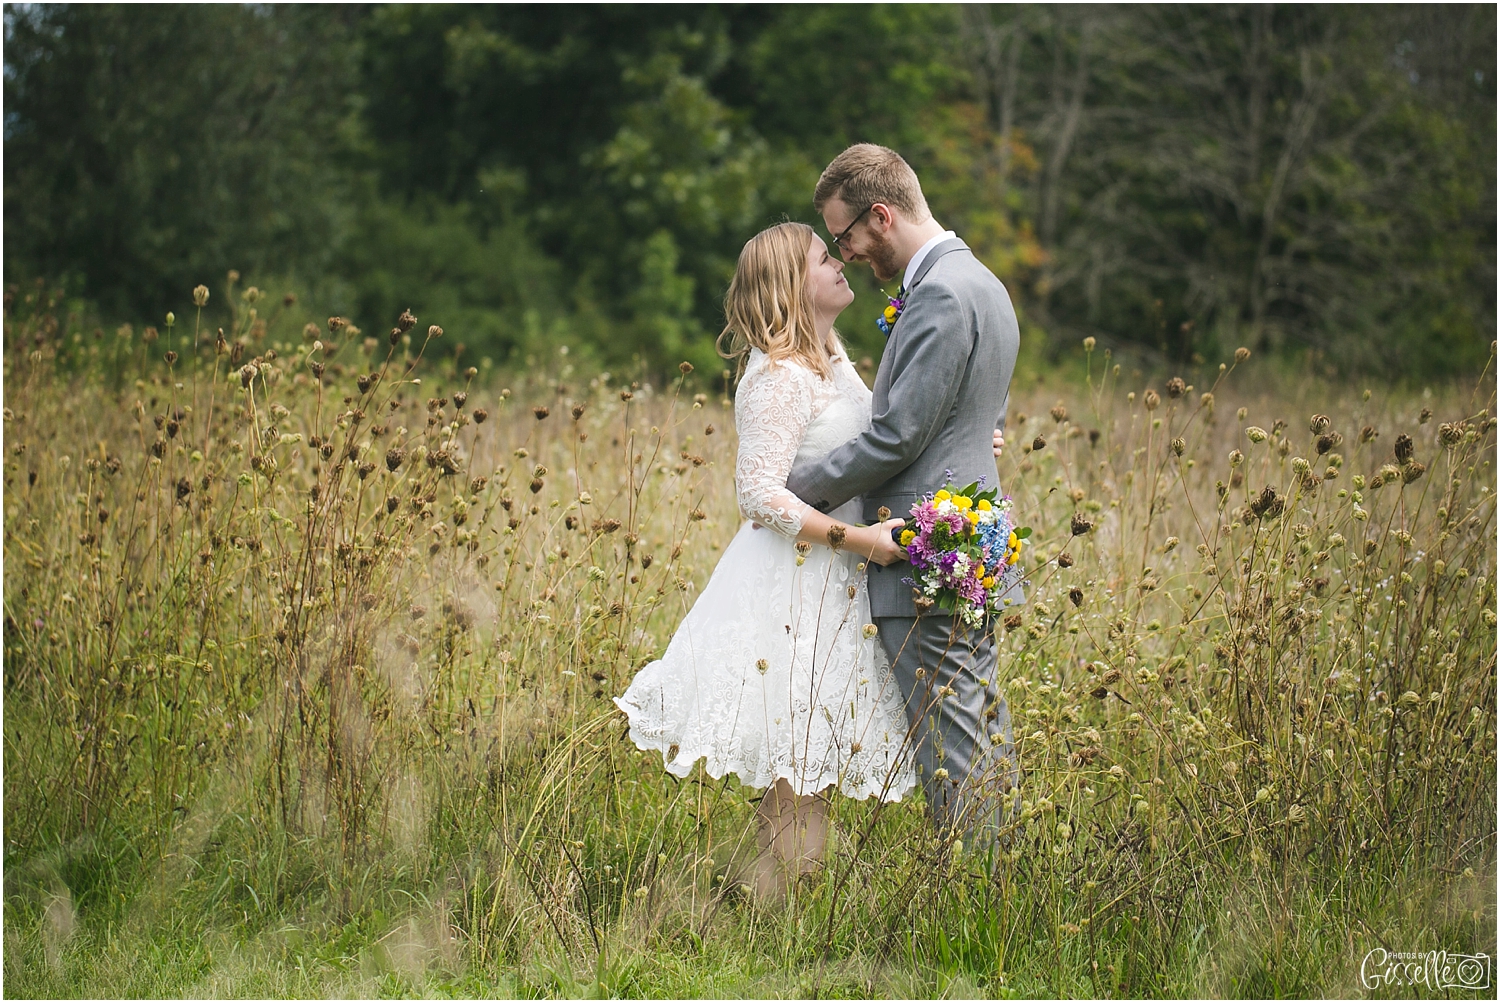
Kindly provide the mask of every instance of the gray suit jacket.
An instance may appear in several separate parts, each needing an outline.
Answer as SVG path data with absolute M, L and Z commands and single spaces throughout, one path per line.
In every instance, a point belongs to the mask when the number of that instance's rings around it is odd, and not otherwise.
M 954 238 L 934 246 L 912 279 L 905 307 L 885 346 L 873 390 L 873 424 L 868 431 L 821 458 L 794 465 L 787 488 L 823 513 L 863 494 L 866 520 L 872 524 L 881 505 L 890 509 L 894 517 L 906 517 L 916 499 L 943 486 L 950 470 L 953 483 L 961 487 L 982 478 L 992 487 L 997 480 L 990 433 L 1004 425 L 1009 388 L 1019 348 L 1019 325 L 1007 290 L 960 239 Z M 902 581 L 912 574 L 906 562 L 883 567 L 869 564 L 869 592 L 872 616 L 915 617 L 912 587 Z

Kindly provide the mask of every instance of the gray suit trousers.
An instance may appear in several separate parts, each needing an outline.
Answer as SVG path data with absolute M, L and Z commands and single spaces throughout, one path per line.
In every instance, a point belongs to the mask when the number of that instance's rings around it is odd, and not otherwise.
M 1019 802 L 1020 774 L 1008 706 L 996 680 L 998 656 L 989 630 L 962 628 L 951 615 L 935 614 L 918 618 L 874 617 L 881 642 L 889 657 L 898 687 L 904 695 L 909 726 L 908 741 L 917 775 L 926 795 L 933 824 L 940 835 L 957 834 L 968 846 L 983 849 L 994 844 L 996 833 Z

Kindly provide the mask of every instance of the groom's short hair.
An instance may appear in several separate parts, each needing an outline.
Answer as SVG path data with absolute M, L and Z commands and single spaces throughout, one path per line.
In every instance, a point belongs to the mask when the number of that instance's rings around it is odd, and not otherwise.
M 914 222 L 922 222 L 931 215 L 916 174 L 903 158 L 893 150 L 876 144 L 863 143 L 848 147 L 825 168 L 816 186 L 814 194 L 814 209 L 820 213 L 830 200 L 837 198 L 849 206 L 862 208 L 877 203 L 884 203 L 902 211 Z

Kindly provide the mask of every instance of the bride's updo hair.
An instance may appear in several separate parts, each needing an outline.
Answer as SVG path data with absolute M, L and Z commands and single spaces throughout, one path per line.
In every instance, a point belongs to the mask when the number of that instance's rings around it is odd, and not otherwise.
M 725 298 L 726 324 L 715 345 L 722 357 L 736 360 L 742 373 L 749 350 L 757 347 L 774 362 L 791 359 L 802 363 L 825 379 L 831 376 L 830 354 L 834 347 L 819 340 L 807 277 L 807 259 L 814 233 L 810 225 L 788 221 L 763 230 L 750 239 L 743 248 Z

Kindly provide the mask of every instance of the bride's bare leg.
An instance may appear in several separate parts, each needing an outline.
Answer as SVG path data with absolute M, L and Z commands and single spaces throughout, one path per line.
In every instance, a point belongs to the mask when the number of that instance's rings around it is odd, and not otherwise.
M 821 795 L 796 795 L 787 780 L 781 779 L 767 791 L 757 809 L 757 842 L 760 852 L 754 864 L 755 892 L 761 900 L 778 899 L 784 895 L 788 884 L 804 874 L 813 872 L 820 866 L 826 849 L 828 825 L 826 800 Z

